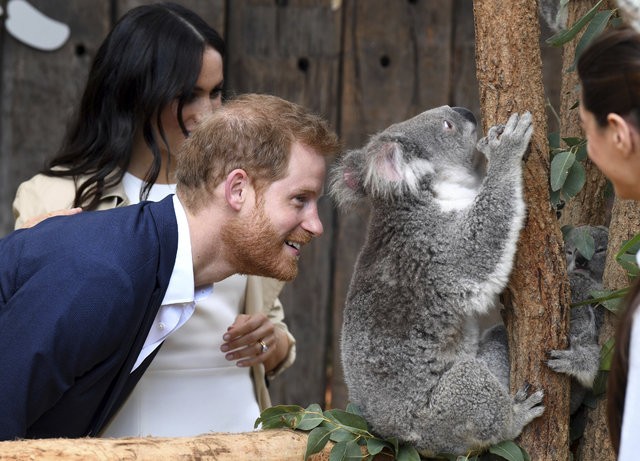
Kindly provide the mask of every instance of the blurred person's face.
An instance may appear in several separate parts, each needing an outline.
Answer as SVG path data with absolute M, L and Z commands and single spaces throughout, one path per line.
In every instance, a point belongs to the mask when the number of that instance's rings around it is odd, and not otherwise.
M 604 127 L 599 125 L 594 114 L 580 104 L 579 111 L 581 122 L 587 141 L 587 150 L 589 158 L 612 183 L 617 196 L 622 199 L 640 199 L 640 137 L 635 127 L 618 114 L 610 113 L 607 117 L 607 123 Z
M 210 114 L 221 105 L 221 99 L 223 83 L 223 63 L 222 56 L 215 49 L 208 47 L 204 51 L 202 66 L 192 94 L 187 95 L 182 110 L 183 121 L 188 132 L 192 131 L 202 118 Z M 172 154 L 175 155 L 185 138 L 184 134 L 178 122 L 178 100 L 176 99 L 161 112 L 161 122 Z M 164 147 L 161 142 L 160 147 Z

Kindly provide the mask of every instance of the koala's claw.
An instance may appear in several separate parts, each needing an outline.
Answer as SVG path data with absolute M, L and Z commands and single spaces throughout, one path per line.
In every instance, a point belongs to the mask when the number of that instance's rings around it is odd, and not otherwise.
M 514 403 L 513 407 L 514 411 L 514 437 L 520 433 L 523 427 L 529 423 L 534 419 L 540 416 L 544 413 L 545 408 L 542 404 L 544 392 L 541 388 L 527 397 L 527 391 L 532 386 L 528 383 L 525 383 L 517 392 L 514 398 Z

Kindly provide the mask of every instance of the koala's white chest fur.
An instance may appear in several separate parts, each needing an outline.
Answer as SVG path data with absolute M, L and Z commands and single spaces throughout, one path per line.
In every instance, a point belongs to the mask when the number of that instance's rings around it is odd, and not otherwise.
M 448 170 L 439 176 L 432 186 L 432 191 L 435 197 L 435 201 L 443 212 L 459 211 L 468 208 L 474 201 L 480 189 L 480 182 L 478 178 L 462 168 Z

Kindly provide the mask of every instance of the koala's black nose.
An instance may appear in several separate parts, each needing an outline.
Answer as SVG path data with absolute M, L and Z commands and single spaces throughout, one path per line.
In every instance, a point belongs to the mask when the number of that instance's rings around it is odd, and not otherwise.
M 477 125 L 477 121 L 473 113 L 469 110 L 465 108 L 461 107 L 453 107 L 452 109 L 460 114 L 475 125 Z

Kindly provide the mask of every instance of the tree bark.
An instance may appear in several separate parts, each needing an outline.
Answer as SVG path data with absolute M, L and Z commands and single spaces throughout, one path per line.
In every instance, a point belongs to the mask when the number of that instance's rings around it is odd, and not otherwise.
M 553 372 L 545 366 L 548 350 L 566 348 L 570 300 L 562 238 L 555 214 L 550 206 L 548 185 L 549 163 L 542 69 L 539 41 L 540 29 L 537 13 L 537 3 L 529 0 L 513 0 L 506 9 L 502 0 L 474 0 L 477 72 L 485 132 L 490 125 L 505 122 L 510 113 L 529 111 L 533 114 L 535 128 L 524 170 L 525 195 L 528 213 L 525 227 L 521 233 L 514 268 L 508 288 L 505 292 L 505 321 L 509 334 L 512 393 L 527 382 L 545 391 L 545 413 L 526 427 L 519 438 L 520 444 L 534 460 L 569 460 L 569 378 Z
M 165 460 L 232 461 L 248 459 L 264 461 L 300 461 L 304 459 L 308 433 L 283 429 L 236 434 L 217 433 L 187 438 L 134 438 L 112 439 L 93 438 L 71 439 L 46 439 L 0 442 L 0 460 L 77 461 L 119 461 L 123 460 L 152 461 Z M 327 461 L 333 444 L 329 443 L 321 452 L 307 459 L 313 461 Z
M 575 226 L 584 224 L 595 225 L 607 225 L 610 217 L 610 204 L 605 195 L 606 179 L 600 171 L 588 158 L 585 162 L 586 176 L 586 182 L 580 193 L 566 204 L 562 210 L 560 220 L 560 226 L 571 224 Z M 581 127 L 578 109 L 576 104 L 579 100 L 579 81 L 576 71 L 569 71 L 574 64 L 575 56 L 575 48 L 581 35 L 563 46 L 562 79 L 560 115 L 560 129 L 561 137 L 584 137 Z M 595 3 L 591 0 L 573 0 L 568 3 L 568 24 L 572 25 L 589 11 Z
M 609 231 L 609 236 L 607 252 L 607 258 L 603 280 L 604 287 L 608 289 L 620 289 L 629 285 L 629 280 L 624 270 L 615 260 L 615 256 L 624 242 L 640 232 L 640 203 L 633 201 L 623 201 L 616 199 L 614 203 Z M 587 416 L 587 423 L 583 436 L 583 441 L 578 448 L 576 460 L 584 460 L 615 461 L 616 458 L 609 437 L 606 414 L 607 397 L 597 400 L 596 408 L 590 411 Z M 605 310 L 605 319 L 600 332 L 599 341 L 601 345 L 614 336 L 617 317 Z

